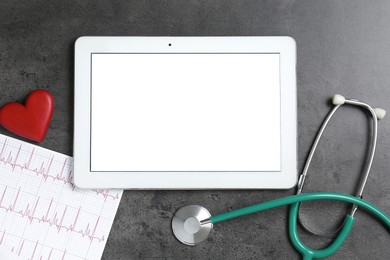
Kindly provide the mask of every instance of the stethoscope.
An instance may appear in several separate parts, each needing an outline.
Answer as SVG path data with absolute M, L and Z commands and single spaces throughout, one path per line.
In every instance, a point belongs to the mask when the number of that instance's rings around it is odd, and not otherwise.
M 172 230 L 177 239 L 184 244 L 189 245 L 195 245 L 206 239 L 210 233 L 214 224 L 246 215 L 281 206 L 290 205 L 289 216 L 289 235 L 291 242 L 297 251 L 301 253 L 304 259 L 322 258 L 330 256 L 338 250 L 345 240 L 350 232 L 354 221 L 354 215 L 358 207 L 365 209 L 378 218 L 390 229 L 390 217 L 378 208 L 362 198 L 363 191 L 368 178 L 374 157 L 377 140 L 377 121 L 384 118 L 386 111 L 379 108 L 374 109 L 367 104 L 353 99 L 346 99 L 340 95 L 334 95 L 333 100 L 334 107 L 327 116 L 320 129 L 317 135 L 310 152 L 303 171 L 298 180 L 296 195 L 278 199 L 259 204 L 212 216 L 204 207 L 196 205 L 191 205 L 180 208 L 175 214 L 172 220 Z M 344 104 L 353 105 L 367 109 L 373 117 L 373 131 L 367 162 L 357 192 L 356 196 L 340 193 L 328 192 L 302 193 L 303 188 L 307 175 L 308 169 L 317 146 L 324 131 L 328 123 L 338 108 Z M 338 235 L 328 247 L 318 250 L 311 249 L 302 243 L 298 236 L 297 225 L 300 203 L 306 201 L 313 201 L 315 200 L 332 200 L 341 201 L 353 204 L 352 210 L 345 218 L 344 222 L 338 231 Z

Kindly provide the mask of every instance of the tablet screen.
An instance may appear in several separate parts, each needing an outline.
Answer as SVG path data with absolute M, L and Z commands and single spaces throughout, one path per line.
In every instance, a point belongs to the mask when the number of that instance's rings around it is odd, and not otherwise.
M 280 54 L 276 53 L 111 53 L 92 53 L 91 58 L 91 158 L 90 170 L 95 172 L 108 171 L 162 171 L 281 171 L 280 86 Z

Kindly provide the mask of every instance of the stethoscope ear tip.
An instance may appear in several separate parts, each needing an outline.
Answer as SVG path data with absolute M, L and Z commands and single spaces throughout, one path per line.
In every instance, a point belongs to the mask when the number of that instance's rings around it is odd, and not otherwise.
M 345 97 L 339 94 L 335 94 L 332 100 L 332 103 L 335 105 L 343 105 L 345 102 Z
M 378 120 L 380 120 L 384 118 L 386 114 L 386 111 L 383 109 L 379 108 L 375 108 L 374 110 Z
M 335 106 L 343 105 L 346 101 L 346 98 L 343 96 L 339 94 L 335 94 L 333 97 L 332 102 Z M 386 111 L 384 109 L 378 108 L 376 108 L 374 109 L 377 119 L 380 120 L 384 118 L 386 114 Z

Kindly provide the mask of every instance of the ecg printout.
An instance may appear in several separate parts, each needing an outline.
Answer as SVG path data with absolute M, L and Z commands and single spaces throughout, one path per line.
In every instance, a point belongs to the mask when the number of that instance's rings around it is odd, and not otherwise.
M 75 187 L 72 182 L 73 158 L 68 156 L 24 142 L 0 134 L 0 248 L 8 250 L 22 259 L 38 260 L 61 259 L 100 259 L 104 249 L 122 194 L 122 190 L 82 190 Z

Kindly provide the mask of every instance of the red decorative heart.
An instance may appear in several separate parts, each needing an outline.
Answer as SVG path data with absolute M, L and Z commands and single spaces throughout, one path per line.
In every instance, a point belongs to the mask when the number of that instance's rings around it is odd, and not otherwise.
M 43 141 L 49 126 L 53 114 L 54 102 L 53 96 L 47 91 L 43 90 L 35 90 L 29 94 L 24 105 L 17 102 L 6 103 L 0 110 L 0 124 L 11 132 L 31 140 L 39 142 Z

